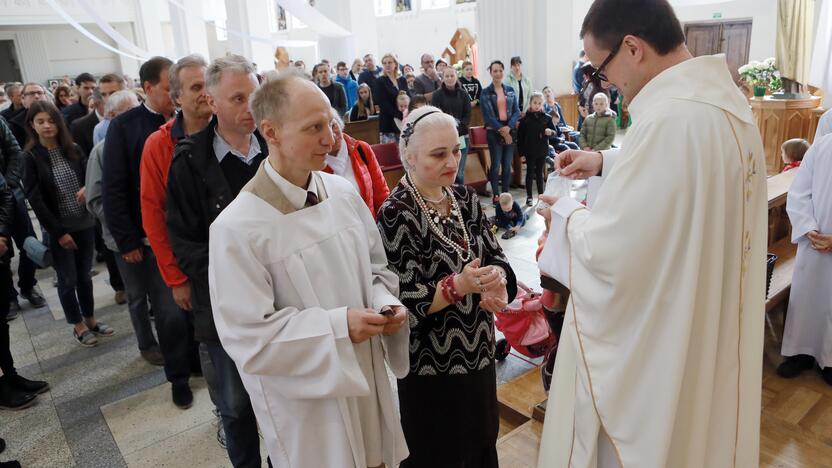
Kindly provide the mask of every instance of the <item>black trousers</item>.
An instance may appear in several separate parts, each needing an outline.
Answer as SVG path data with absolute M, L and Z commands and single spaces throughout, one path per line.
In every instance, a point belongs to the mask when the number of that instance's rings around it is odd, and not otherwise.
M 11 237 L 19 252 L 18 281 L 18 286 L 21 293 L 28 293 L 37 283 L 35 276 L 35 272 L 36 268 L 34 264 L 27 256 L 23 248 L 26 237 L 35 235 L 33 225 L 30 219 L 22 193 L 19 189 L 15 189 L 15 218 L 12 227 Z M 5 285 L 8 290 L 6 301 L 17 300 L 18 293 L 14 286 L 12 275 L 2 281 L 0 285 Z M 11 241 L 9 247 L 11 250 Z
M 16 375 L 15 365 L 10 350 L 10 345 L 9 326 L 6 319 L 9 313 L 10 291 L 7 287 L 0 287 L 0 369 L 2 369 L 4 375 Z M 11 281 L 11 275 L 10 264 L 11 256 L 7 253 L 0 261 L 0 286 Z
M 525 182 L 527 194 L 527 198 L 533 198 L 533 193 L 532 182 L 536 180 L 538 192 L 538 195 L 543 194 L 545 189 L 544 176 L 543 176 L 545 165 L 546 154 L 541 154 L 537 155 L 527 154 L 526 157 L 527 168 Z

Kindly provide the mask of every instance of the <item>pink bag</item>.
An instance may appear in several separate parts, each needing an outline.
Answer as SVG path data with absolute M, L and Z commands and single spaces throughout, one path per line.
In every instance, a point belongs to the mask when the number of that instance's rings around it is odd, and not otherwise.
M 518 293 L 514 301 L 508 305 L 504 311 L 498 314 L 498 327 L 512 345 L 531 346 L 545 341 L 550 335 L 550 330 L 543 311 L 540 294 L 533 291 L 525 285 L 518 283 Z

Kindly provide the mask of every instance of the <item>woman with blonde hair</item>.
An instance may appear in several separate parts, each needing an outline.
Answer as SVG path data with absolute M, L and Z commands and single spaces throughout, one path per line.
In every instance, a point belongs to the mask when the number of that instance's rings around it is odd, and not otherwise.
M 377 115 L 370 86 L 366 83 L 363 83 L 359 85 L 357 93 L 357 99 L 349 114 L 349 121 L 351 122 L 365 120 Z
M 400 90 L 407 93 L 408 87 L 406 79 L 399 72 L 399 63 L 396 57 L 391 53 L 387 53 L 382 58 L 383 74 L 377 79 L 374 91 L 374 97 L 376 104 L 380 107 L 379 120 L 380 143 L 397 143 L 400 131 L 396 124 L 394 119 L 403 119 L 402 112 L 398 109 L 397 100 Z

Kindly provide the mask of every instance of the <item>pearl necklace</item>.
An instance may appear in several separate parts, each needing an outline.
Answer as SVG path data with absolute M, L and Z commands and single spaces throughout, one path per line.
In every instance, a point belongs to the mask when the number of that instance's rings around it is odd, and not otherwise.
M 428 222 L 430 228 L 438 238 L 457 252 L 462 262 L 466 263 L 474 256 L 470 249 L 470 238 L 462 217 L 461 212 L 456 199 L 449 189 L 443 187 L 444 194 L 442 200 L 450 194 L 451 206 L 451 210 L 448 216 L 443 216 L 435 209 L 428 207 L 425 200 L 412 181 L 408 172 L 406 175 L 406 186 L 413 196 Z M 451 216 L 455 217 L 457 222 L 461 229 L 463 236 L 463 245 L 461 246 L 448 237 L 443 231 L 440 224 L 447 226 Z

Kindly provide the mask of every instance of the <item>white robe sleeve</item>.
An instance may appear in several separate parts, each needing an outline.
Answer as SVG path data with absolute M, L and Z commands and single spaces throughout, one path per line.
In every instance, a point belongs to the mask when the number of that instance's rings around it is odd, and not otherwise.
M 371 259 L 373 284 L 372 285 L 372 307 L 379 311 L 386 306 L 401 306 L 402 304 L 398 297 L 399 289 L 399 277 L 389 269 L 386 254 L 378 228 L 369 211 L 361 198 L 356 193 L 352 204 L 359 204 L 355 209 L 359 212 L 368 234 L 368 245 Z M 381 337 L 382 346 L 385 354 L 385 358 L 394 374 L 398 378 L 404 378 L 409 370 L 409 321 L 407 319 L 398 332 L 392 335 Z
M 792 227 L 792 242 L 796 244 L 811 231 L 820 231 L 814 211 L 814 204 L 812 198 L 813 161 L 818 148 L 817 144 L 811 147 L 807 152 L 800 167 L 796 168 L 797 173 L 788 192 L 786 208 Z
M 209 280 L 213 314 L 219 336 L 224 347 L 243 373 L 270 377 L 279 387 L 285 398 L 330 398 L 368 395 L 369 386 L 360 368 L 348 332 L 346 306 L 330 310 L 315 308 L 301 310 L 292 306 L 275 311 L 273 277 L 250 247 L 248 233 L 236 231 L 216 222 L 211 227 L 209 247 Z
M 539 259 L 539 268 L 545 274 L 553 278 L 565 286 L 569 287 L 568 263 L 570 247 L 567 232 L 567 226 L 573 213 L 584 208 L 584 206 L 572 199 L 561 199 L 551 208 L 552 214 L 552 219 L 547 239 Z M 604 178 L 609 175 L 616 162 L 621 149 L 616 148 L 608 150 L 600 151 L 603 158 L 602 172 L 600 176 L 592 177 L 588 181 L 588 205 L 591 207 Z M 576 219 L 589 213 L 587 212 L 575 216 Z

